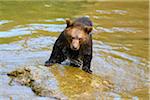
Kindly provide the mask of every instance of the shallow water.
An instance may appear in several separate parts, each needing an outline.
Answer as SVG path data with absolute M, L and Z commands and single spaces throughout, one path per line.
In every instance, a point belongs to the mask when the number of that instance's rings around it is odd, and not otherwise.
M 55 77 L 52 83 L 56 83 L 59 85 L 52 84 L 55 89 L 56 88 L 66 96 L 72 99 L 84 99 L 88 96 L 88 99 L 119 99 L 148 100 L 148 82 L 149 84 L 148 75 L 148 39 L 148 1 L 134 1 L 128 2 L 122 1 L 118 1 L 113 2 L 109 1 L 105 2 L 93 1 L 54 1 L 50 1 L 0 1 L 0 70 L 0 75 L 1 73 L 0 82 L 0 98 L 7 99 L 13 98 L 17 100 L 21 98 L 28 99 L 26 98 L 48 99 L 47 97 L 41 97 L 37 96 L 28 88 L 24 86 L 21 86 L 18 84 L 14 86 L 9 86 L 9 82 L 10 78 L 6 74 L 6 73 L 21 67 L 28 66 L 36 66 L 43 65 L 45 61 L 49 58 L 53 45 L 57 37 L 60 33 L 65 27 L 65 18 L 76 18 L 80 16 L 89 16 L 94 23 L 93 40 L 93 56 L 92 65 L 93 75 L 91 76 L 75 68 L 69 67 L 65 67 L 61 65 L 56 65 L 48 70 Z M 110 89 L 106 90 L 102 90 L 99 84 L 100 79 L 110 81 L 114 87 Z M 31 95 L 23 95 L 29 92 Z

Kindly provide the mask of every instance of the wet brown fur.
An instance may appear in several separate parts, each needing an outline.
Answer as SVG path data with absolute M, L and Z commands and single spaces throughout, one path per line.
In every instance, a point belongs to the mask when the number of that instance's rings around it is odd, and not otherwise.
M 68 58 L 71 59 L 76 60 L 80 58 L 83 62 L 82 69 L 87 72 L 89 73 L 93 72 L 90 69 L 91 62 L 92 58 L 92 35 L 90 33 L 92 30 L 92 23 L 89 18 L 85 17 L 81 17 L 73 21 L 69 19 L 66 19 L 66 23 L 67 25 L 63 32 L 60 35 L 56 41 L 54 45 L 52 53 L 48 61 L 45 62 L 45 66 L 49 66 L 55 63 L 60 63 L 64 61 L 64 60 Z M 75 64 L 71 64 L 71 65 L 76 67 L 80 67 Z

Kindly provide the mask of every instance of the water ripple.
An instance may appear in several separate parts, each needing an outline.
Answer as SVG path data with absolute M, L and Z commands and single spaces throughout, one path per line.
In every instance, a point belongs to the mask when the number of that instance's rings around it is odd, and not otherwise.
M 24 35 L 29 34 L 33 34 L 31 33 L 37 30 L 42 30 L 50 32 L 59 32 L 63 31 L 63 29 L 67 26 L 64 24 L 28 24 L 26 25 L 19 25 L 10 30 L 6 31 L 1 31 L 0 34 L 0 38 L 10 37 Z
M 0 20 L 0 25 L 2 25 L 8 23 L 13 22 L 13 20 Z
M 125 27 L 116 27 L 108 28 L 100 27 L 96 27 L 96 31 L 99 32 L 105 32 L 110 33 L 121 32 L 130 33 L 134 33 L 141 32 L 141 30 L 137 28 Z
M 96 10 L 97 13 L 104 14 L 115 14 L 124 15 L 128 13 L 127 11 L 123 10 L 109 10 L 111 11 L 107 10 Z

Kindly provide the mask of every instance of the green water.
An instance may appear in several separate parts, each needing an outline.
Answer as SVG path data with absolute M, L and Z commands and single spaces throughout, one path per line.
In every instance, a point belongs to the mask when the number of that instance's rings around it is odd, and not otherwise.
M 93 0 L 89 1 L 83 0 L 75 1 L 60 0 L 38 1 L 17 1 L 0 1 L 0 66 L 2 70 L 0 70 L 1 75 L 14 69 L 18 67 L 32 65 L 36 66 L 43 65 L 45 61 L 49 58 L 50 53 L 55 40 L 60 33 L 65 27 L 65 18 L 77 18 L 81 16 L 88 16 L 92 20 L 94 24 L 93 37 L 94 42 L 93 51 L 92 69 L 94 73 L 93 77 L 98 76 L 105 80 L 105 79 L 111 81 L 114 85 L 114 89 L 108 89 L 108 93 L 117 93 L 119 95 L 109 95 L 110 99 L 117 98 L 132 99 L 137 98 L 143 100 L 148 100 L 148 49 L 149 45 L 148 40 L 149 40 L 148 33 L 148 1 L 99 1 L 101 2 Z M 86 73 L 81 72 L 71 67 L 65 67 L 65 71 L 59 72 L 59 67 L 50 69 L 51 73 L 55 76 L 59 86 L 60 91 L 64 93 L 68 97 L 74 99 L 78 94 L 80 99 L 84 99 L 86 97 L 86 93 L 92 95 L 88 95 L 92 100 L 96 98 L 92 97 L 95 96 L 102 97 L 102 92 L 107 92 L 99 89 L 92 88 L 91 83 L 100 79 L 94 78 L 90 80 Z M 8 97 L 11 95 L 13 99 L 12 93 L 6 92 L 6 95 L 0 93 L 0 96 Z M 83 81 L 79 80 L 81 83 L 76 80 L 76 76 L 73 76 L 78 72 L 78 77 L 82 77 Z M 86 86 L 83 85 L 84 81 L 87 81 L 88 81 Z M 5 81 L 4 78 L 0 78 L 2 82 Z M 1 84 L 0 87 L 5 87 L 5 85 Z M 59 73 L 64 73 L 64 76 L 63 76 Z M 65 79 L 60 79 L 63 77 Z M 6 77 L 5 75 L 2 77 Z

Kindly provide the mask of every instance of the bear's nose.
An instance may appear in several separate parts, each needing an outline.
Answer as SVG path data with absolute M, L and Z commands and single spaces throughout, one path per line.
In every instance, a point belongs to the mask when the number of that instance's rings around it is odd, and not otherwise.
M 74 50 L 78 50 L 78 48 L 73 46 L 72 49 Z
M 71 45 L 71 49 L 74 50 L 78 50 L 79 48 L 79 47 L 75 45 Z

